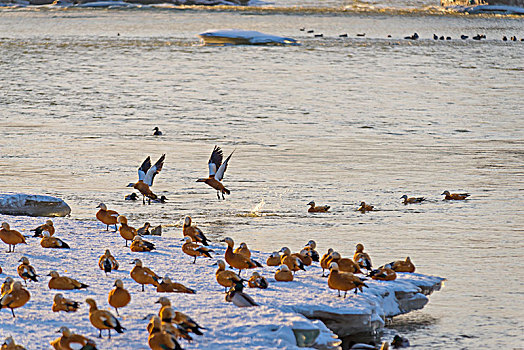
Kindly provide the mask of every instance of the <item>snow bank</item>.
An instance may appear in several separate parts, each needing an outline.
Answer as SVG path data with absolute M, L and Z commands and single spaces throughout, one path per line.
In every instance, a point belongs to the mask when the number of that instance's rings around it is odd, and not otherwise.
M 0 214 L 15 215 L 40 216 L 52 217 L 59 216 L 65 216 L 70 214 L 71 208 L 61 199 L 50 196 L 23 194 L 0 194 Z
M 295 39 L 262 33 L 257 31 L 253 31 L 234 29 L 225 29 L 221 30 L 211 30 L 197 35 L 202 39 L 204 45 L 266 45 L 270 44 L 293 45 L 299 45 L 299 42 Z
M 363 294 L 351 294 L 345 299 L 336 297 L 338 292 L 328 289 L 326 278 L 321 278 L 321 268 L 312 265 L 306 272 L 298 272 L 293 282 L 277 282 L 273 279 L 274 267 L 256 269 L 269 280 L 269 288 L 264 290 L 244 288 L 261 307 L 239 308 L 225 301 L 224 289 L 216 283 L 214 260 L 198 258 L 196 264 L 192 264 L 192 258 L 181 252 L 181 227 L 164 227 L 163 237 L 147 236 L 146 239 L 155 243 L 158 249 L 150 253 L 134 253 L 124 246 L 124 241 L 118 233 L 104 230 L 106 226 L 96 221 L 77 221 L 59 217 L 53 221 L 56 229 L 55 235 L 71 245 L 71 250 L 42 249 L 37 238 L 27 238 L 28 245 L 18 245 L 14 254 L 3 254 L 0 265 L 3 269 L 2 282 L 8 275 L 19 280 L 16 270 L 21 256 L 26 256 L 40 276 L 40 282 L 27 285 L 32 298 L 24 307 L 15 310 L 17 317 L 13 319 L 9 310 L 0 310 L 0 341 L 11 334 L 17 342 L 35 349 L 47 348 L 50 341 L 57 337 L 56 331 L 64 324 L 76 332 L 94 339 L 101 349 L 127 349 L 132 339 L 134 349 L 148 349 L 146 326 L 151 315 L 157 313 L 159 308 L 155 301 L 161 296 L 168 296 L 176 309 L 191 316 L 207 329 L 201 337 L 195 336 L 195 341 L 190 344 L 181 342 L 185 349 L 228 349 L 245 347 L 263 349 L 297 349 L 297 339 L 308 330 L 319 334 L 313 346 L 318 349 L 334 349 L 340 344 L 332 332 L 322 322 L 307 318 L 319 318 L 329 327 L 343 335 L 354 330 L 370 332 L 384 325 L 384 318 L 404 313 L 424 306 L 428 300 L 426 294 L 439 289 L 443 279 L 419 274 L 399 274 L 398 281 L 382 282 L 369 280 Z M 112 339 L 97 339 L 98 331 L 92 327 L 88 319 L 88 307 L 84 302 L 87 297 L 95 298 L 100 308 L 108 309 L 107 296 L 116 278 L 120 278 L 132 295 L 131 303 L 120 311 L 122 325 L 128 329 L 124 334 L 114 335 Z M 141 293 L 141 287 L 130 278 L 131 262 L 138 258 L 161 276 L 167 275 L 172 279 L 198 291 L 195 295 L 157 293 L 153 286 L 146 286 L 146 291 Z M 60 291 L 66 297 L 83 303 L 80 310 L 73 314 L 53 313 L 51 309 L 53 296 L 57 291 L 48 290 L 47 283 L 49 270 L 56 270 L 62 275 L 73 277 L 90 286 L 85 291 Z M 10 223 L 11 227 L 27 235 L 29 230 L 42 223 L 42 219 L 27 217 L 10 217 L 0 215 L 0 220 Z M 120 269 L 106 277 L 96 264 L 107 247 L 120 263 Z M 215 258 L 223 258 L 226 246 L 212 243 Z M 264 264 L 268 254 L 252 251 L 253 257 Z M 248 277 L 252 272 L 243 271 L 243 277 Z M 129 223 L 136 227 L 143 223 Z

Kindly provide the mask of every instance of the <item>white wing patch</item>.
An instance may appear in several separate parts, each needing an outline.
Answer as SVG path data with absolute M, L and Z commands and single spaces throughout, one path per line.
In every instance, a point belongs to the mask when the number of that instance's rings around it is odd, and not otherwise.
M 226 159 L 219 168 L 215 175 L 215 179 L 219 181 L 221 181 L 227 168 L 228 162 L 233 154 L 233 151 Z
M 145 174 L 144 183 L 145 183 L 150 186 L 152 186 L 153 179 L 157 171 L 157 169 L 156 165 L 153 165 L 147 172 L 147 174 Z
M 145 179 L 146 175 L 147 174 L 143 171 L 141 170 L 143 169 L 139 168 L 138 171 L 139 182 L 141 180 L 143 181 Z
M 216 164 L 212 163 L 209 163 L 209 175 L 210 177 L 215 175 L 217 171 Z

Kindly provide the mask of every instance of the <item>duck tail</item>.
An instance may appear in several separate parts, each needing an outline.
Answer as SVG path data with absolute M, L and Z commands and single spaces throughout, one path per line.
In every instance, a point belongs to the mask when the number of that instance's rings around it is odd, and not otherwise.
M 122 327 L 119 321 L 115 317 L 116 322 L 116 326 L 114 328 L 117 333 L 124 333 L 124 330 L 126 330 L 126 328 Z
M 225 193 L 228 195 L 230 195 L 230 191 L 226 188 L 224 188 L 223 191 Z
M 199 233 L 197 236 L 201 241 L 203 245 L 208 246 L 209 244 L 207 239 L 203 233 Z
M 87 288 L 90 286 L 83 283 L 80 283 L 80 287 L 78 289 Z
M 251 260 L 252 263 L 257 267 L 262 267 L 264 266 L 255 260 Z
M 70 246 L 66 243 L 62 241 L 62 246 L 60 248 L 66 249 L 70 249 Z

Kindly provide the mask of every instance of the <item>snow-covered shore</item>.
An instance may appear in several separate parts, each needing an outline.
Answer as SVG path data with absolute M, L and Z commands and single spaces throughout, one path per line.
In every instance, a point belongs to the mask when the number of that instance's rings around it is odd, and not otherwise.
M 9 310 L 0 310 L 0 341 L 11 334 L 16 341 L 30 349 L 49 349 L 49 342 L 57 337 L 56 331 L 63 325 L 96 341 L 100 349 L 148 349 L 146 328 L 148 317 L 159 310 L 155 301 L 161 296 L 168 296 L 176 309 L 190 315 L 207 329 L 201 337 L 195 336 L 195 341 L 190 344 L 182 342 L 185 349 L 226 349 L 236 347 L 297 349 L 293 329 L 319 329 L 321 335 L 317 339 L 317 348 L 326 348 L 337 343 L 333 333 L 319 321 L 312 321 L 303 316 L 322 319 L 328 326 L 343 335 L 364 330 L 371 331 L 384 325 L 384 318 L 404 313 L 423 307 L 428 301 L 426 294 L 439 289 L 443 279 L 438 277 L 400 273 L 398 279 L 392 282 L 366 281 L 369 286 L 363 294 L 349 295 L 346 299 L 338 298 L 336 291 L 329 289 L 318 265 L 309 267 L 307 272 L 298 272 L 294 282 L 275 282 L 273 275 L 275 268 L 267 266 L 256 270 L 268 279 L 270 285 L 268 290 L 244 289 L 261 307 L 238 308 L 224 300 L 224 290 L 215 280 L 216 266 L 212 266 L 216 259 L 198 258 L 194 265 L 191 258 L 181 252 L 181 227 L 166 227 L 162 237 L 147 236 L 146 239 L 155 243 L 158 249 L 150 253 L 134 253 L 124 246 L 124 241 L 117 232 L 105 231 L 105 225 L 95 221 L 78 221 L 66 218 L 58 218 L 54 220 L 56 230 L 55 237 L 61 238 L 71 246 L 70 250 L 42 249 L 37 238 L 27 238 L 28 245 L 18 245 L 14 254 L 1 253 L 0 265 L 3 270 L 0 281 L 9 276 L 19 280 L 16 269 L 22 256 L 26 256 L 40 276 L 40 282 L 27 285 L 32 298 L 24 307 L 15 310 L 17 317 L 13 319 Z M 116 278 L 120 278 L 132 295 L 131 303 L 120 311 L 122 325 L 128 329 L 123 333 L 101 340 L 97 338 L 98 331 L 93 328 L 88 319 L 88 308 L 84 302 L 87 297 L 95 299 L 101 308 L 112 310 L 106 299 Z M 195 295 L 157 293 L 153 286 L 147 286 L 145 292 L 141 292 L 141 287 L 130 278 L 131 262 L 138 258 L 161 276 L 167 275 L 172 279 L 198 291 Z M 86 291 L 59 291 L 67 297 L 83 303 L 77 313 L 53 313 L 51 309 L 53 296 L 57 291 L 47 289 L 47 275 L 53 269 L 62 275 L 69 276 L 89 285 Z M 0 215 L 0 221 L 10 222 L 11 228 L 30 236 L 29 230 L 44 222 L 43 218 L 17 217 Z M 120 269 L 107 276 L 97 266 L 98 258 L 108 248 L 120 263 Z M 223 258 L 225 245 L 212 242 L 215 258 Z M 254 258 L 264 264 L 268 254 L 252 251 Z M 248 277 L 252 272 L 243 271 L 243 276 Z M 138 228 L 142 223 L 129 223 Z M 289 247 L 296 251 L 301 247 Z

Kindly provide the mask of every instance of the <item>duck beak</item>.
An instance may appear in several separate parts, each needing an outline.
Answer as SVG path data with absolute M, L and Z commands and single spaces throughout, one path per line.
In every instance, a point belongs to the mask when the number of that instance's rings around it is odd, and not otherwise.
M 205 179 L 200 179 L 196 180 L 196 182 L 204 182 L 207 180 Z
M 227 240 L 224 239 L 220 240 L 220 242 L 227 242 L 225 241 Z
M 130 183 L 125 187 L 134 187 L 134 183 Z
M 47 276 L 51 276 L 51 273 L 50 273 L 48 274 L 47 275 Z

